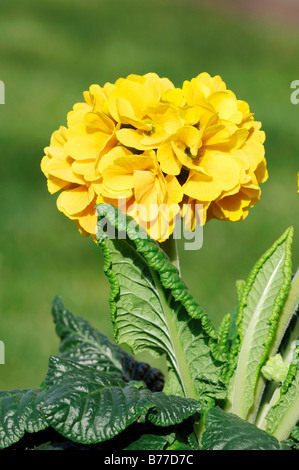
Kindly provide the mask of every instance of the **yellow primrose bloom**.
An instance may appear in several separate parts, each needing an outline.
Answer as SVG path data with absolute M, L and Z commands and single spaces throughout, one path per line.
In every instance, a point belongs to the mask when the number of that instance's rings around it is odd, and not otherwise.
M 204 224 L 212 218 L 235 221 L 244 219 L 250 210 L 259 200 L 261 192 L 260 185 L 268 178 L 264 147 L 265 134 L 261 129 L 261 123 L 255 121 L 247 103 L 237 99 L 219 76 L 212 77 L 207 73 L 202 73 L 190 81 L 186 80 L 181 88 L 176 88 L 168 78 L 160 78 L 156 73 L 149 73 L 142 76 L 133 74 L 103 86 L 93 85 L 83 94 L 84 102 L 75 104 L 67 116 L 67 127 L 61 126 L 52 136 L 41 163 L 41 168 L 47 179 L 48 189 L 51 194 L 60 192 L 57 201 L 58 209 L 74 221 L 82 234 L 95 236 L 97 218 L 95 205 L 104 202 L 119 206 L 120 201 L 125 212 L 129 214 L 157 240 L 164 240 L 172 233 L 176 219 L 180 216 L 184 218 L 186 227 L 193 231 L 197 223 Z

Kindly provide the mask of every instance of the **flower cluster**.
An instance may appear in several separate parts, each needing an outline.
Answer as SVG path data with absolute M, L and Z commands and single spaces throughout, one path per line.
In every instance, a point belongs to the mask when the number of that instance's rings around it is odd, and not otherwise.
M 67 117 L 67 125 L 54 132 L 41 163 L 42 172 L 46 175 L 50 193 L 61 191 L 57 200 L 58 209 L 75 221 L 82 234 L 95 236 L 96 226 L 95 204 L 108 203 L 119 207 L 120 200 L 124 210 L 148 230 L 151 236 L 160 241 L 168 237 L 172 232 L 175 220 L 189 214 L 189 229 L 194 229 L 196 223 L 204 224 L 211 218 L 236 221 L 246 218 L 250 207 L 257 203 L 260 197 L 260 184 L 267 179 L 266 161 L 264 155 L 264 132 L 260 130 L 261 123 L 255 121 L 247 103 L 236 98 L 219 76 L 212 77 L 205 72 L 190 81 L 184 81 L 182 88 L 175 88 L 169 79 L 150 73 L 143 76 L 133 75 L 119 79 L 113 84 L 107 83 L 102 87 L 93 84 L 84 95 L 85 102 L 76 104 Z

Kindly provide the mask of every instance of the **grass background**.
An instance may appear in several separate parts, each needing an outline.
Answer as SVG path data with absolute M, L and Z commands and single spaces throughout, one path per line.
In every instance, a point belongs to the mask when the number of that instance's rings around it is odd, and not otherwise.
M 1 162 L 0 207 L 1 220 L 0 241 L 0 338 L 5 343 L 6 365 L 0 365 L 0 389 L 38 386 L 46 372 L 49 354 L 55 354 L 58 346 L 50 313 L 53 295 L 60 294 L 68 308 L 78 315 L 83 316 L 112 338 L 108 301 L 109 285 L 103 273 L 103 256 L 92 240 L 81 237 L 74 224 L 56 209 L 56 198 L 47 192 L 45 179 L 40 170 L 40 160 L 54 130 L 66 122 L 66 115 L 74 103 L 82 100 L 82 92 L 93 83 L 103 84 L 131 73 L 143 74 L 152 71 L 169 78 L 178 86 L 203 71 L 220 75 L 239 98 L 248 101 L 257 119 L 262 121 L 267 137 L 266 145 L 269 179 L 263 186 L 261 200 L 245 221 L 238 223 L 210 221 L 205 228 L 203 248 L 197 252 L 184 250 L 180 243 L 182 274 L 187 284 L 217 326 L 222 318 L 235 304 L 235 280 L 247 277 L 257 258 L 291 225 L 295 226 L 294 265 L 299 265 L 299 196 L 296 192 L 296 175 L 299 168 L 299 107 L 290 103 L 290 83 L 299 77 L 299 34 L 292 26 L 262 18 L 257 19 L 233 12 L 222 1 L 222 8 L 207 7 L 196 1 L 145 0 L 42 0 L 11 1 L 1 0 L 0 21 L 0 78 L 6 85 L 6 104 L 0 107 Z

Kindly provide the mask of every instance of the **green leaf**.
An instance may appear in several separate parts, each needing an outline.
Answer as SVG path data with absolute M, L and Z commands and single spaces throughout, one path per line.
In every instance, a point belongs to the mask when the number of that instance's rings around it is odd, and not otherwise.
M 110 303 L 116 341 L 128 344 L 135 353 L 146 350 L 159 355 L 165 354 L 168 363 L 169 373 L 166 389 L 178 395 L 198 399 L 207 395 L 224 398 L 225 390 L 219 377 L 221 364 L 217 357 L 216 331 L 199 305 L 191 295 L 181 278 L 178 271 L 172 264 L 162 248 L 141 229 L 136 227 L 136 222 L 117 211 L 113 206 L 101 204 L 97 206 L 99 217 L 97 237 L 105 255 L 105 271 L 111 283 Z M 109 238 L 103 228 L 110 224 L 117 229 L 117 237 Z
M 276 329 L 274 338 L 269 351 L 269 356 L 274 355 L 278 349 L 288 349 L 288 342 L 292 342 L 294 338 L 293 337 L 295 334 L 295 339 L 297 339 L 299 332 L 299 322 L 294 326 L 292 325 L 293 321 L 296 321 L 296 317 L 298 317 L 299 293 L 299 269 L 294 276 L 291 283 L 290 289 L 288 293 L 287 297 L 280 314 L 277 328 Z
M 33 433 L 43 430 L 48 426 L 44 418 L 38 410 L 38 404 L 43 397 L 44 391 L 40 389 L 33 389 L 29 390 L 24 390 L 0 391 L 0 449 L 6 448 L 19 441 L 26 432 Z
M 172 433 L 168 435 L 150 434 L 145 434 L 141 435 L 138 439 L 134 441 L 126 447 L 125 446 L 124 450 L 163 450 L 166 446 L 172 444 L 176 436 Z
M 218 347 L 221 352 L 225 357 L 226 359 L 228 358 L 229 348 L 229 339 L 231 323 L 231 315 L 229 314 L 225 316 L 224 317 L 219 327 L 218 332 Z
M 186 450 L 190 451 L 194 450 L 187 444 L 183 442 L 176 440 L 171 445 L 167 446 L 166 450 L 169 451 L 175 451 Z
M 291 438 L 298 442 L 299 444 L 299 425 L 296 425 L 291 431 Z
M 157 426 L 167 427 L 179 423 L 192 416 L 196 416 L 200 410 L 200 405 L 198 401 L 175 396 L 168 396 L 161 392 L 152 393 L 149 389 L 139 389 L 124 382 L 119 377 L 102 372 L 92 367 L 83 365 L 56 357 L 50 357 L 49 368 L 45 383 L 46 384 L 45 399 L 40 407 L 49 425 L 65 437 L 76 442 L 87 444 L 102 442 L 112 438 L 134 423 L 141 419 L 145 419 Z
M 230 406 L 229 410 L 244 419 L 254 420 L 258 404 L 265 384 L 265 380 L 260 373 L 261 368 L 266 361 L 279 321 L 279 315 L 288 293 L 291 281 L 291 247 L 293 235 L 293 229 L 289 228 L 285 233 L 262 257 L 255 266 L 247 281 L 242 294 L 237 321 L 240 340 L 240 346 L 237 365 L 230 388 Z
M 163 374 L 157 369 L 151 368 L 149 364 L 137 361 L 129 354 L 124 351 L 117 345 L 108 339 L 105 335 L 94 328 L 84 319 L 74 315 L 64 306 L 62 301 L 58 296 L 53 299 L 52 312 L 56 326 L 56 331 L 61 340 L 58 356 L 85 365 L 94 367 L 100 371 L 119 376 L 128 381 L 134 380 L 135 381 L 141 380 L 145 382 L 148 388 L 153 391 L 162 391 L 164 382 Z
M 32 450 L 39 451 L 43 451 L 41 450 L 47 451 L 51 451 L 78 450 L 86 450 L 85 447 L 82 447 L 78 444 L 68 440 L 64 440 L 64 441 L 51 442 L 51 441 L 41 444 L 33 448 L 35 449 Z
M 226 412 L 218 407 L 209 410 L 205 421 L 206 429 L 203 435 L 202 442 L 202 450 L 282 450 L 282 447 L 277 439 L 266 432 L 261 430 L 254 425 L 243 420 L 234 414 Z
M 289 367 L 289 370 L 280 390 L 280 396 L 277 402 L 270 409 L 266 416 L 267 424 L 266 430 L 280 440 L 284 440 L 288 438 L 294 428 L 299 420 L 299 340 L 294 351 L 293 359 Z

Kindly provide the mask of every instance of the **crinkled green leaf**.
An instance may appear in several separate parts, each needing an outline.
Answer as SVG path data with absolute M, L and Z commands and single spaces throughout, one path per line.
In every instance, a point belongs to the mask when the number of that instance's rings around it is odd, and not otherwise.
M 267 358 L 268 352 L 276 332 L 280 313 L 288 293 L 290 287 L 292 271 L 291 266 L 291 247 L 293 235 L 293 229 L 289 228 L 284 234 L 262 257 L 255 266 L 247 281 L 242 293 L 237 322 L 240 340 L 240 346 L 237 365 L 231 385 L 229 398 L 231 405 L 229 410 L 245 419 L 254 419 L 258 403 L 265 384 L 265 380 L 260 373 L 261 368 Z
M 165 353 L 169 368 L 169 378 L 166 389 L 176 394 L 198 399 L 206 394 L 216 397 L 224 398 L 225 390 L 220 378 L 220 353 L 217 357 L 216 331 L 197 302 L 192 296 L 162 248 L 141 229 L 136 230 L 136 222 L 117 211 L 113 206 L 101 204 L 97 206 L 99 217 L 97 237 L 105 255 L 105 271 L 111 283 L 111 292 L 110 303 L 115 336 L 118 343 L 127 343 L 135 353 L 145 350 L 160 355 Z M 109 224 L 117 228 L 116 237 L 108 237 L 103 228 Z
M 261 430 L 254 425 L 243 420 L 234 414 L 226 412 L 218 407 L 209 410 L 205 421 L 206 429 L 203 435 L 202 442 L 202 450 L 282 450 L 282 446 L 277 439 L 266 432 Z
M 282 450 L 299 450 L 299 442 L 295 442 L 291 440 L 286 440 L 288 441 L 281 441 L 281 444 Z
M 200 409 L 200 405 L 198 401 L 175 396 L 168 396 L 161 392 L 152 392 L 146 388 L 141 389 L 128 385 L 117 376 L 101 372 L 94 368 L 56 357 L 51 357 L 46 382 L 45 399 L 41 405 L 41 409 L 49 425 L 65 437 L 74 441 L 86 444 L 102 442 L 112 438 L 137 421 L 144 418 L 155 425 L 165 427 L 177 424 L 190 417 L 197 415 Z
M 0 391 L 0 449 L 6 448 L 19 441 L 26 432 L 33 433 L 43 430 L 48 426 L 44 418 L 38 410 L 38 404 L 43 397 L 44 391 L 40 389 Z
M 229 351 L 229 340 L 231 321 L 231 315 L 229 314 L 225 316 L 224 317 L 219 327 L 218 334 L 218 348 L 225 357 L 226 361 L 227 360 Z
M 129 354 L 124 351 L 117 345 L 108 339 L 105 335 L 94 328 L 84 319 L 74 315 L 64 306 L 62 301 L 59 297 L 55 297 L 53 301 L 52 312 L 56 326 L 56 331 L 61 340 L 58 356 L 70 360 L 78 362 L 83 365 L 91 366 L 101 371 L 120 376 L 128 381 L 134 380 L 135 381 L 141 380 L 145 382 L 148 388 L 153 391 L 162 391 L 164 383 L 163 373 L 155 368 L 151 368 L 149 364 L 137 361 Z

